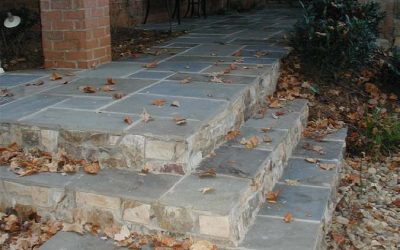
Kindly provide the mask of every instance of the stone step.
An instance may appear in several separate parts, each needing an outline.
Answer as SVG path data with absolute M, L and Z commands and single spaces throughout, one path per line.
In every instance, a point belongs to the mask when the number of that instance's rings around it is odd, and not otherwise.
M 191 235 L 198 238 L 205 238 L 221 244 L 235 245 L 243 238 L 263 199 L 263 193 L 271 190 L 282 173 L 284 165 L 301 136 L 302 129 L 305 124 L 308 110 L 307 102 L 303 100 L 294 100 L 281 109 L 269 109 L 263 119 L 249 119 L 242 128 L 242 135 L 235 139 L 226 143 L 201 162 L 196 171 L 201 172 L 211 168 L 215 169 L 217 177 L 211 178 L 201 178 L 195 173 L 185 176 L 162 174 L 142 174 L 121 169 L 103 169 L 96 176 L 81 173 L 70 175 L 43 173 L 21 178 L 4 168 L 0 168 L 0 177 L 2 188 L 2 200 L 4 205 L 33 205 L 39 212 L 70 223 L 79 221 L 103 225 L 108 225 L 113 222 L 128 225 L 132 228 L 141 232 L 158 231 L 166 231 Z M 260 145 L 254 149 L 247 149 L 240 144 L 241 137 L 247 138 L 255 135 L 259 137 Z M 271 138 L 271 143 L 267 144 L 262 141 L 265 134 Z M 278 111 L 286 113 L 277 119 L 272 114 Z M 270 130 L 265 133 L 259 130 L 268 126 Z M 211 192 L 201 193 L 204 188 L 209 188 Z
M 280 191 L 278 198 L 276 203 L 265 203 L 261 208 L 254 223 L 251 227 L 245 238 L 240 244 L 238 250 L 261 250 L 272 249 L 276 250 L 297 249 L 301 250 L 320 249 L 324 249 L 323 244 L 323 238 L 325 234 L 325 228 L 330 222 L 337 199 L 337 189 L 345 148 L 345 140 L 347 129 L 342 129 L 337 132 L 330 135 L 322 141 L 315 141 L 307 139 L 302 139 L 294 151 L 292 157 L 290 158 L 282 176 L 274 188 L 275 192 Z M 309 163 L 303 159 L 311 157 L 317 159 L 322 163 L 329 163 L 336 167 L 331 170 L 324 170 L 319 167 L 319 163 Z M 322 155 L 318 153 L 306 150 L 302 147 L 307 143 L 322 146 L 326 154 Z M 294 220 L 290 223 L 286 223 L 282 220 L 287 213 L 292 213 Z M 297 184 L 292 184 L 294 180 Z

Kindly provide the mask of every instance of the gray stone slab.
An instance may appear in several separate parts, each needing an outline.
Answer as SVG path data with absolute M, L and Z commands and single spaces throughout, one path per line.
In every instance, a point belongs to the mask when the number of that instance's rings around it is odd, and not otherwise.
M 229 56 L 240 49 L 242 47 L 240 46 L 234 45 L 230 45 L 210 44 L 202 44 L 186 52 L 182 53 L 182 55 L 201 56 Z
M 267 150 L 271 151 L 273 150 L 285 140 L 288 134 L 288 131 L 282 130 L 271 130 L 267 132 L 263 132 L 259 129 L 250 127 L 243 126 L 240 130 L 240 135 L 235 138 L 234 139 L 227 142 L 226 145 L 239 147 L 243 147 L 244 148 L 245 146 L 240 144 L 240 142 L 244 139 L 248 139 L 252 137 L 253 136 L 257 136 L 258 140 L 259 140 L 259 144 L 257 147 L 257 149 Z M 271 139 L 271 142 L 264 142 L 264 139 Z
M 331 187 L 335 181 L 336 171 L 329 171 L 321 169 L 317 164 L 307 162 L 303 159 L 290 158 L 280 180 L 281 182 L 285 182 L 285 180 L 297 180 L 300 184 L 316 186 L 327 187 Z
M 94 110 L 99 108 L 113 101 L 114 100 L 110 97 L 98 98 L 100 97 L 73 97 L 66 100 L 55 105 L 53 106 L 56 108 L 68 108 L 77 109 Z
M 284 52 L 286 53 L 290 51 L 290 50 L 287 46 L 287 48 L 279 46 L 272 46 L 268 44 L 263 44 L 265 45 L 249 45 L 244 47 L 243 49 L 246 51 L 269 51 L 280 52 Z
M 311 158 L 315 158 L 321 160 L 340 160 L 343 158 L 343 154 L 345 145 L 345 142 L 341 141 L 316 141 L 312 139 L 307 138 L 303 138 L 296 147 L 293 152 L 292 157 Z M 324 152 L 324 154 L 321 154 L 318 152 L 304 148 L 307 144 L 314 146 L 320 146 Z
M 24 98 L 0 107 L 0 122 L 9 122 L 16 121 L 21 118 L 31 114 L 39 111 L 49 106 L 57 103 L 62 101 L 66 98 L 59 96 L 39 95 L 35 95 L 33 96 Z
M 16 86 L 22 84 L 26 84 L 33 81 L 38 79 L 42 77 L 43 75 L 14 74 L 6 73 L 0 75 L 0 88 L 8 88 Z
M 161 81 L 163 82 L 154 85 L 141 91 L 141 93 L 145 93 L 154 94 L 175 96 L 190 97 L 213 99 L 231 100 L 238 96 L 241 91 L 247 86 L 243 85 L 224 84 L 208 83 L 204 83 L 192 82 L 188 84 L 183 84 L 179 82 L 175 81 Z
M 253 149 L 249 149 L 232 147 L 227 147 L 223 146 L 215 150 L 215 154 L 203 160 L 200 165 L 197 169 L 198 171 L 210 169 L 215 169 L 217 173 L 221 174 L 234 176 L 247 178 L 251 178 L 255 177 L 258 172 L 265 166 L 271 152 Z
M 63 188 L 69 183 L 76 179 L 80 178 L 84 174 L 80 173 L 77 173 L 65 175 L 61 175 L 61 173 L 50 173 L 46 172 L 34 174 L 35 175 L 25 176 L 21 177 L 9 170 L 8 166 L 0 166 L 0 179 L 3 180 L 22 184 L 27 185 L 39 186 L 53 188 Z
M 265 203 L 261 208 L 258 215 L 265 215 L 279 217 L 284 217 L 288 212 L 292 213 L 294 219 L 304 219 L 308 220 L 321 221 L 326 210 L 331 191 L 329 188 L 312 187 L 304 186 L 292 186 L 284 184 L 277 184 L 274 188 L 275 191 L 280 190 L 277 203 Z
M 198 176 L 190 175 L 187 176 L 170 191 L 166 195 L 161 198 L 160 202 L 173 206 L 191 208 L 195 210 L 206 211 L 220 215 L 228 215 L 232 209 L 239 201 L 240 195 L 244 193 L 248 189 L 251 184 L 250 180 L 227 177 L 218 176 L 215 178 L 199 178 Z M 215 188 L 215 192 L 204 194 L 199 190 L 206 187 Z
M 218 44 L 225 43 L 229 41 L 229 38 L 224 38 L 216 37 L 212 38 L 208 37 L 179 37 L 175 39 L 171 42 L 185 43 L 189 43 L 208 44 Z
M 114 62 L 106 64 L 105 64 L 98 67 L 97 68 L 85 71 L 79 74 L 80 76 L 89 77 L 101 77 L 105 78 L 110 77 L 116 77 L 114 78 L 127 76 L 134 73 L 139 70 L 143 67 L 142 65 L 138 63 L 118 62 Z
M 347 136 L 348 129 L 347 128 L 343 128 L 333 133 L 329 134 L 325 137 L 322 139 L 325 141 L 345 141 Z
M 129 78 L 133 78 L 150 79 L 154 79 L 159 80 L 175 74 L 175 72 L 159 71 L 153 71 L 143 70 L 145 71 L 140 71 L 129 76 Z
M 311 250 L 316 248 L 320 225 L 316 223 L 311 223 L 295 221 L 288 223 L 284 223 L 281 219 L 271 218 L 266 218 L 258 216 L 253 227 L 251 227 L 244 240 L 240 245 L 240 247 L 255 250 Z
M 207 62 L 211 64 L 230 63 L 243 63 L 248 64 L 246 63 L 253 64 L 272 64 L 278 62 L 277 59 L 269 58 L 264 58 L 244 57 L 222 56 L 195 56 L 197 57 L 189 56 L 181 56 L 179 55 L 167 60 L 169 61 L 186 62 L 184 61 L 201 62 Z
M 56 95 L 63 95 L 86 96 L 92 96 L 111 97 L 116 92 L 120 92 L 126 95 L 135 92 L 144 88 L 156 82 L 156 80 L 138 79 L 130 79 L 112 78 L 116 84 L 111 87 L 115 90 L 113 91 L 105 92 L 99 89 L 107 82 L 107 78 L 79 78 L 79 79 L 51 90 L 44 92 L 46 93 Z M 98 90 L 94 93 L 86 93 L 82 92 L 79 88 L 88 85 L 94 86 Z
M 271 67 L 270 65 L 266 65 L 242 64 L 237 64 L 237 69 L 233 70 L 231 70 L 229 74 L 235 75 L 254 76 L 259 76 L 264 75 L 271 71 Z M 219 65 L 214 65 L 208 68 L 204 71 L 202 73 L 216 74 L 220 74 L 220 72 L 224 72 L 225 69 L 229 68 L 229 64 L 217 64 Z
M 44 243 L 38 250 L 117 250 L 128 249 L 126 248 L 118 247 L 113 244 L 113 241 L 103 240 L 97 237 L 90 235 L 80 235 L 76 233 L 66 232 L 61 232 L 61 231 Z
M 169 80 L 177 81 L 181 82 L 182 80 L 190 78 L 190 83 L 195 82 L 211 82 L 212 77 L 208 74 L 203 74 L 183 73 L 177 73 L 166 79 Z M 227 75 L 223 75 L 225 76 L 219 78 L 223 79 L 226 83 L 235 84 L 250 84 L 255 83 L 256 77 L 252 76 L 241 76 Z
M 227 102 L 223 101 L 213 100 L 196 99 L 192 98 L 174 97 L 162 96 L 146 94 L 134 94 L 106 108 L 104 111 L 108 111 L 125 113 L 136 114 L 142 114 L 144 107 L 147 112 L 154 116 L 170 117 L 179 116 L 189 119 L 201 120 L 205 120 L 213 116 L 217 113 L 222 111 L 227 106 Z M 152 101 L 156 99 L 164 99 L 167 103 L 161 107 L 152 105 Z M 173 101 L 179 101 L 180 107 L 171 106 Z
M 178 176 L 161 174 L 157 175 L 153 174 L 141 175 L 131 171 L 116 169 L 104 169 L 95 175 L 90 175 L 86 174 L 69 184 L 68 188 L 73 190 L 118 197 L 135 200 L 152 202 L 161 197 L 165 193 L 182 177 Z
M 164 47 L 182 48 L 191 48 L 196 46 L 200 44 L 196 43 L 190 43 L 174 42 L 176 43 L 171 43 Z
M 199 72 L 203 70 L 208 67 L 209 67 L 209 63 L 201 63 L 186 61 L 188 62 L 174 62 L 167 61 L 159 63 L 155 68 L 153 68 L 148 69 L 149 71 L 156 70 L 166 71 L 181 72 Z
M 135 57 L 131 56 L 122 57 L 118 60 L 121 61 L 128 61 L 142 63 L 147 63 L 155 61 L 159 61 L 164 60 L 168 58 L 186 50 L 185 48 L 166 48 L 152 47 L 154 48 L 150 48 L 144 53 L 135 54 Z
M 262 51 L 266 53 L 266 54 L 259 57 L 260 58 L 268 58 L 277 59 L 285 57 L 288 53 L 288 52 L 270 51 Z M 243 50 L 242 52 L 242 56 L 245 57 L 257 57 L 257 51 L 249 50 Z
M 61 109 L 51 108 L 38 113 L 28 118 L 21 121 L 21 123 L 33 125 L 49 127 L 54 128 L 60 128 L 73 130 L 86 131 L 111 132 L 115 132 L 120 133 L 129 126 L 124 121 L 125 115 L 121 114 L 112 114 L 98 113 L 90 111 L 79 111 L 75 110 Z M 138 120 L 138 117 L 132 117 L 133 120 Z
M 167 139 L 182 140 L 192 135 L 198 131 L 202 123 L 198 121 L 188 120 L 186 124 L 181 126 L 176 124 L 171 118 L 154 117 L 154 120 L 147 123 L 141 122 L 135 125 L 126 132 L 131 133 L 129 134 L 143 135 L 151 137 Z
M 270 110 L 264 115 L 266 116 L 262 119 L 249 119 L 246 123 L 246 127 L 261 128 L 283 129 L 291 129 L 300 118 L 300 113 L 298 113 L 294 112 L 285 114 L 281 116 L 279 116 L 276 120 L 272 115 L 272 111 Z

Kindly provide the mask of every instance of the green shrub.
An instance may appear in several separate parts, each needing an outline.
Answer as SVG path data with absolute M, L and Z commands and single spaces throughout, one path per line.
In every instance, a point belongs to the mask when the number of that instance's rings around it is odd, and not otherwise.
M 331 76 L 337 74 L 346 69 L 357 69 L 367 64 L 372 58 L 376 47 L 375 43 L 378 31 L 378 25 L 384 16 L 379 10 L 379 6 L 376 2 L 371 2 L 364 4 L 360 3 L 356 0 L 311 0 L 306 3 L 302 3 L 304 14 L 301 20 L 295 25 L 295 29 L 291 37 L 291 43 L 294 48 L 299 54 L 307 69 L 312 70 L 316 70 L 322 73 L 326 73 Z

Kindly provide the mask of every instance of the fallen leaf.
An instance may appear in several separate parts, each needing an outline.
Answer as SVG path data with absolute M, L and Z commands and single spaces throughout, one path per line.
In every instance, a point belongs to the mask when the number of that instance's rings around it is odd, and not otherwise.
M 62 79 L 62 76 L 59 74 L 55 72 L 53 72 L 50 77 L 50 80 L 54 81 Z
M 153 119 L 150 114 L 145 110 L 147 109 L 143 109 L 143 111 L 140 117 L 141 117 L 141 121 L 145 123 L 147 123 L 153 120 Z
M 128 116 L 125 116 L 124 118 L 124 122 L 130 125 L 131 124 L 133 123 L 132 118 Z
M 263 138 L 263 142 L 266 143 L 271 143 L 272 141 L 272 139 L 268 136 L 264 136 Z
M 223 79 L 220 78 L 216 76 L 211 76 L 213 77 L 209 80 L 212 82 L 217 83 L 224 83 Z
M 190 245 L 190 250 L 216 250 L 218 249 L 215 245 L 210 242 L 205 240 L 202 240 L 195 243 L 191 246 Z
M 74 232 L 79 234 L 82 235 L 84 234 L 83 226 L 78 224 L 72 224 L 64 222 L 62 225 L 62 231 L 69 232 Z
M 305 158 L 304 160 L 307 162 L 312 163 L 316 163 L 319 161 L 315 158 Z
M 185 125 L 187 122 L 185 118 L 178 116 L 176 116 L 172 119 L 175 121 L 176 125 Z
M 307 150 L 314 151 L 322 155 L 323 154 L 325 154 L 324 150 L 323 152 L 323 147 L 319 145 L 314 145 L 309 143 L 305 143 L 303 146 L 303 148 Z
M 154 99 L 151 104 L 155 106 L 161 107 L 161 106 L 165 105 L 166 101 L 165 99 Z
M 393 205 L 397 206 L 395 207 L 400 207 L 400 199 L 397 199 L 393 201 L 392 204 Z
M 39 86 L 44 84 L 44 81 L 39 81 L 33 84 L 35 86 Z
M 179 101 L 175 100 L 174 102 L 173 100 L 170 106 L 176 107 L 180 107 L 180 105 Z
M 107 92 L 114 91 L 113 87 L 110 85 L 106 85 L 102 86 L 101 90 L 104 92 Z
M 96 88 L 95 87 L 90 85 L 85 85 L 87 86 L 83 86 L 79 87 L 79 89 L 81 92 L 88 93 L 94 93 L 96 92 Z
M 5 234 L 1 234 L 0 239 L 0 245 L 3 245 L 5 241 L 9 239 L 9 234 L 7 233 L 3 233 Z
M 236 137 L 240 135 L 240 130 L 230 130 L 232 131 L 228 131 L 228 132 L 225 136 L 225 140 L 229 140 L 227 141 L 235 139 Z
M 115 99 L 120 99 L 125 96 L 124 95 L 124 94 L 119 92 L 115 93 L 113 95 L 114 100 Z
M 146 68 L 156 68 L 159 62 L 158 61 L 154 61 L 149 63 L 148 63 L 143 66 Z
M 100 166 L 98 162 L 93 162 L 91 163 L 85 164 L 83 168 L 86 173 L 93 174 L 97 174 L 100 170 Z
M 111 78 L 107 78 L 107 80 L 105 84 L 106 85 L 114 85 L 117 83 Z
M 282 190 L 276 190 L 278 191 L 273 192 L 275 191 L 271 191 L 265 194 L 266 201 L 270 203 L 276 203 L 279 195 L 281 191 Z
M 260 132 L 265 133 L 272 130 L 272 128 L 270 127 L 266 128 L 260 128 Z
M 246 148 L 251 149 L 256 148 L 258 146 L 259 142 L 259 140 L 257 136 L 254 136 L 250 137 L 247 141 L 244 137 L 240 142 L 240 144 L 245 145 Z
M 206 187 L 199 189 L 200 192 L 204 194 L 211 193 L 215 191 L 215 189 L 210 187 Z
M 236 57 L 241 57 L 242 55 L 242 50 L 239 50 L 237 51 L 232 55 Z
M 287 223 L 291 223 L 293 220 L 293 215 L 289 212 L 287 213 L 286 213 L 283 219 L 284 222 Z
M 192 81 L 192 77 L 188 77 L 186 78 L 185 78 L 182 80 L 181 81 L 182 84 L 187 84 L 191 82 Z
M 213 168 L 209 168 L 209 169 L 201 171 L 197 173 L 198 177 L 203 178 L 217 177 L 216 176 L 216 170 Z
M 332 232 L 332 237 L 335 242 L 339 245 L 343 244 L 345 241 L 345 237 L 341 234 L 336 232 Z
M 285 183 L 292 186 L 296 186 L 300 184 L 298 180 L 289 179 L 285 179 Z
M 238 66 L 237 68 L 237 65 L 233 63 L 234 64 L 230 64 L 229 66 L 230 70 L 237 70 Z
M 69 164 L 65 164 L 63 167 L 63 171 L 66 173 L 73 173 L 77 172 L 77 167 L 75 165 Z M 49 167 L 49 171 L 52 172 L 56 172 L 56 169 L 52 168 L 54 169 L 50 169 Z
M 255 55 L 255 57 L 259 58 L 262 57 L 266 56 L 266 55 L 270 53 L 267 51 L 257 51 Z
M 114 240 L 117 241 L 122 241 L 130 237 L 131 234 L 127 226 L 125 225 L 121 228 L 120 232 L 114 235 Z
M 281 108 L 282 106 L 278 99 L 274 99 L 276 100 L 273 100 L 269 103 L 269 107 L 272 108 Z
M 336 168 L 336 164 L 334 163 L 319 163 L 319 167 L 324 170 L 332 170 Z

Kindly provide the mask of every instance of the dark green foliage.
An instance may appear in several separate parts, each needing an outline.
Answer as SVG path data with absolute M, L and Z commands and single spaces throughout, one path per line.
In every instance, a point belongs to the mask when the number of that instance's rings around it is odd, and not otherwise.
M 302 4 L 304 12 L 303 18 L 296 24 L 294 32 L 291 38 L 291 44 L 298 52 L 307 69 L 311 69 L 331 76 L 348 69 L 357 69 L 367 64 L 372 58 L 376 47 L 375 43 L 378 31 L 378 26 L 384 15 L 379 10 L 379 5 L 373 2 L 362 4 L 355 0 L 312 0 Z

